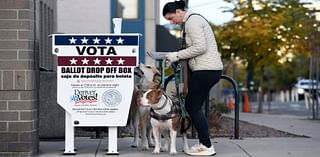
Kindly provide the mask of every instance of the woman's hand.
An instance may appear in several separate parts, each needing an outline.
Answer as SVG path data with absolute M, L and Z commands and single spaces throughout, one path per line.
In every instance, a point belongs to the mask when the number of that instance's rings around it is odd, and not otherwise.
M 168 53 L 166 56 L 166 58 L 169 62 L 173 63 L 179 61 L 179 59 L 177 55 L 177 52 L 170 52 L 172 53 Z
M 165 67 L 168 68 L 172 65 L 171 64 L 179 60 L 178 55 L 177 57 L 177 52 L 172 52 L 168 53 L 165 57 Z

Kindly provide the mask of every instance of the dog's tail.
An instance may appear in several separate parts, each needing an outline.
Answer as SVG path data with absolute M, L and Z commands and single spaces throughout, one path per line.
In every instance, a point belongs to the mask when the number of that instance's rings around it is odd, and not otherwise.
M 189 129 L 191 125 L 191 121 L 190 117 L 186 116 L 184 117 L 180 117 L 181 121 L 180 134 L 182 134 L 186 133 L 188 129 Z

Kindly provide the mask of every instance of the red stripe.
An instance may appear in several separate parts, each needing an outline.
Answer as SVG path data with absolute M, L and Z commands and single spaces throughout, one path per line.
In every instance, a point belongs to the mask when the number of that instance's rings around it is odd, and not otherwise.
M 83 103 L 87 102 L 92 103 L 93 102 L 97 102 L 97 100 L 78 100 L 77 103 Z

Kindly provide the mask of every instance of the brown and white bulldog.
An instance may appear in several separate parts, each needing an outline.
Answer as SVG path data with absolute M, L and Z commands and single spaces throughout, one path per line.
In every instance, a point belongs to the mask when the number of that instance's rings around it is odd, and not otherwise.
M 155 147 L 153 153 L 155 154 L 159 154 L 161 149 L 161 151 L 168 151 L 170 144 L 170 154 L 177 154 L 176 145 L 176 138 L 178 129 L 180 125 L 180 119 L 181 121 L 180 112 L 178 105 L 174 105 L 171 99 L 166 95 L 162 89 L 150 89 L 143 94 L 139 102 L 144 106 L 151 107 L 151 122 L 153 133 L 155 143 Z M 183 151 L 186 152 L 188 151 L 188 146 L 186 134 L 183 134 Z M 166 142 L 162 148 L 161 147 L 161 134 L 166 138 Z
M 157 88 L 159 87 L 161 82 L 161 78 L 160 73 L 155 66 L 143 65 L 145 64 L 140 64 L 139 67 L 136 67 L 135 70 L 134 80 L 135 86 L 131 103 L 130 113 L 131 117 L 131 125 L 133 126 L 134 134 L 134 139 L 131 145 L 133 147 L 137 147 L 141 146 L 142 149 L 143 150 L 148 150 L 149 148 L 154 146 L 152 138 L 152 134 L 150 122 L 150 107 L 144 106 L 140 104 L 139 100 L 143 92 L 151 88 Z M 141 145 L 139 143 L 139 136 L 141 136 L 141 141 Z M 140 134 L 140 129 L 141 131 L 141 135 Z

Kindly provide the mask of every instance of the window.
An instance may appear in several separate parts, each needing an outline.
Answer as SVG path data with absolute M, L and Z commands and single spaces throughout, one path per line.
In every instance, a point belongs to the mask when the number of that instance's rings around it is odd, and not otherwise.
M 138 0 L 117 0 L 117 16 L 118 18 L 129 19 L 138 19 L 138 10 L 139 10 L 138 6 L 139 4 Z
M 44 69 L 51 70 L 55 69 L 55 62 L 54 57 L 51 53 L 52 49 L 52 42 L 50 38 L 47 36 L 53 33 L 54 33 L 54 12 L 50 6 L 40 1 L 39 6 L 39 12 L 37 13 L 39 16 L 39 21 L 38 25 L 39 29 L 39 40 L 38 38 L 39 44 L 39 66 Z

